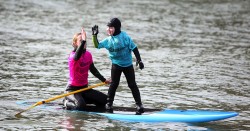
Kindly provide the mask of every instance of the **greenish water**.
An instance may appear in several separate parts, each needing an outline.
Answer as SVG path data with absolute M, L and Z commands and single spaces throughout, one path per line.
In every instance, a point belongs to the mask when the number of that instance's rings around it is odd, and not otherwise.
M 0 99 L 0 130 L 215 130 L 250 130 L 250 112 L 249 108 L 250 102 L 250 42 L 250 2 L 245 0 L 236 1 L 230 0 L 158 0 L 154 1 L 140 0 L 127 1 L 125 0 L 83 1 L 63 0 L 59 1 L 53 0 L 46 0 L 42 1 L 30 0 L 21 1 L 15 0 L 4 1 L 0 0 Z M 96 67 L 106 77 L 110 77 L 110 68 L 111 64 L 106 51 L 94 49 L 91 40 L 91 26 L 99 24 L 99 39 L 106 38 L 106 24 L 113 16 L 121 18 L 122 28 L 131 36 L 138 47 L 145 65 L 145 69 L 141 70 L 135 67 L 137 84 L 139 85 L 144 106 L 150 108 L 217 110 L 234 111 L 238 112 L 239 116 L 225 120 L 216 122 L 195 124 L 179 123 L 129 123 L 114 121 L 98 116 L 58 110 L 50 110 L 39 108 L 35 108 L 23 114 L 24 118 L 17 118 L 13 115 L 25 108 L 16 104 L 16 101 L 25 100 L 44 100 L 63 93 L 68 78 L 67 61 L 68 54 L 72 50 L 71 41 L 74 33 L 79 32 L 83 24 L 88 36 L 87 48 L 92 52 Z M 115 100 L 115 106 L 134 106 L 134 101 L 123 75 Z M 89 83 L 93 84 L 100 82 L 90 74 Z M 97 90 L 107 93 L 108 87 L 98 87 Z

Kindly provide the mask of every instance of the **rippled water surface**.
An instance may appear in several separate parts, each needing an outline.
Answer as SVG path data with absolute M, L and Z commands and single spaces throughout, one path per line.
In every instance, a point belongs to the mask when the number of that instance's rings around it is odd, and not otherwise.
M 250 42 L 250 2 L 246 0 L 235 1 L 231 0 L 156 0 L 152 1 L 144 0 L 105 0 L 101 1 L 45 0 L 41 1 L 33 0 L 0 0 L 0 99 L 0 130 L 216 130 L 250 130 Z M 119 17 L 122 22 L 122 28 L 131 36 L 138 47 L 145 65 L 145 70 L 136 69 L 136 79 L 140 89 L 144 106 L 150 108 L 191 109 L 236 111 L 240 116 L 221 121 L 197 124 L 177 123 L 129 123 L 114 121 L 99 116 L 53 109 L 34 108 L 24 113 L 22 118 L 17 118 L 13 115 L 21 110 L 28 108 L 16 104 L 17 101 L 26 100 L 33 100 L 38 101 L 50 98 L 63 93 L 68 78 L 67 61 L 68 54 L 72 50 L 71 41 L 74 33 L 79 32 L 82 25 L 84 25 L 88 38 L 88 48 L 92 53 L 96 66 L 105 77 L 110 77 L 110 62 L 106 51 L 94 49 L 91 40 L 91 26 L 99 24 L 99 40 L 106 38 L 106 24 L 111 17 Z M 115 106 L 134 106 L 134 101 L 123 75 L 115 100 Z M 91 73 L 89 80 L 90 84 L 100 83 Z M 97 89 L 107 94 L 107 87 L 98 87 Z

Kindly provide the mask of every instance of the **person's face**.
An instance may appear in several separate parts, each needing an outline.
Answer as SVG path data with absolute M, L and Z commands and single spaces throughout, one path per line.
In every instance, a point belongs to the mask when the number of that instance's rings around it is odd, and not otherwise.
M 78 35 L 76 45 L 79 47 L 81 43 L 82 39 L 81 35 Z
M 113 27 L 108 27 L 107 29 L 107 33 L 110 37 L 111 36 L 114 34 L 115 30 L 115 28 Z
M 80 34 L 78 37 L 77 35 L 77 39 L 76 43 L 77 47 L 79 47 L 81 43 L 82 39 L 82 36 Z M 87 47 L 87 42 L 86 42 L 83 48 L 86 49 Z

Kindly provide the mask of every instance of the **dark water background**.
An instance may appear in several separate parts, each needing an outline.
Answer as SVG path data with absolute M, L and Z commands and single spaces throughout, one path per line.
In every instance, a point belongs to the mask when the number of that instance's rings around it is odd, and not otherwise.
M 131 130 L 211 130 L 215 131 L 222 130 L 250 130 L 250 53 L 250 0 L 156 0 L 152 1 L 146 0 L 108 0 L 92 1 L 56 0 L 0 0 L 0 100 L 0 130 Z M 128 123 L 109 120 L 103 117 L 86 114 L 35 108 L 23 114 L 24 118 L 15 118 L 14 114 L 28 107 L 17 106 L 16 101 L 33 99 L 38 101 L 50 98 L 63 93 L 68 78 L 67 61 L 68 54 L 72 50 L 71 41 L 74 33 L 79 32 L 82 24 L 84 25 L 88 38 L 88 49 L 92 52 L 96 66 L 104 76 L 110 77 L 110 62 L 106 51 L 94 49 L 91 40 L 91 27 L 95 24 L 99 25 L 99 40 L 106 37 L 106 24 L 111 17 L 119 17 L 122 22 L 122 27 L 133 39 L 138 46 L 145 65 L 145 70 L 136 69 L 136 79 L 139 86 L 145 107 L 152 108 L 189 109 L 220 110 L 239 112 L 239 116 L 225 120 L 216 122 L 196 124 L 176 123 Z M 127 87 L 126 80 L 122 77 L 120 86 L 116 94 L 115 105 L 120 106 L 134 106 L 134 101 L 130 91 Z M 90 74 L 89 83 L 92 84 L 100 82 Z M 99 87 L 95 88 L 107 94 L 107 87 Z

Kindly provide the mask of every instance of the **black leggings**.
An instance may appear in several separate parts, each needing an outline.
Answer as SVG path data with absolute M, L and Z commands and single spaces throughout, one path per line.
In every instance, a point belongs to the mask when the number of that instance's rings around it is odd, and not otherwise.
M 108 104 L 112 105 L 114 100 L 116 90 L 118 86 L 120 81 L 121 73 L 123 72 L 126 78 L 128 85 L 128 86 L 132 92 L 132 94 L 137 105 L 141 105 L 142 104 L 141 99 L 140 92 L 137 85 L 135 81 L 135 74 L 134 70 L 133 65 L 132 65 L 128 67 L 122 67 L 115 64 L 112 64 L 111 75 L 111 77 L 112 81 L 108 91 L 108 99 L 107 97 Z
M 105 105 L 107 102 L 107 95 L 99 91 L 92 89 L 91 89 L 78 93 L 65 97 L 65 98 L 64 102 L 66 100 L 70 103 L 68 103 L 64 106 L 67 106 L 68 109 L 79 110 L 85 110 L 88 103 L 89 104 L 94 104 L 99 107 L 105 107 Z M 69 90 L 66 92 L 70 92 L 75 90 Z

